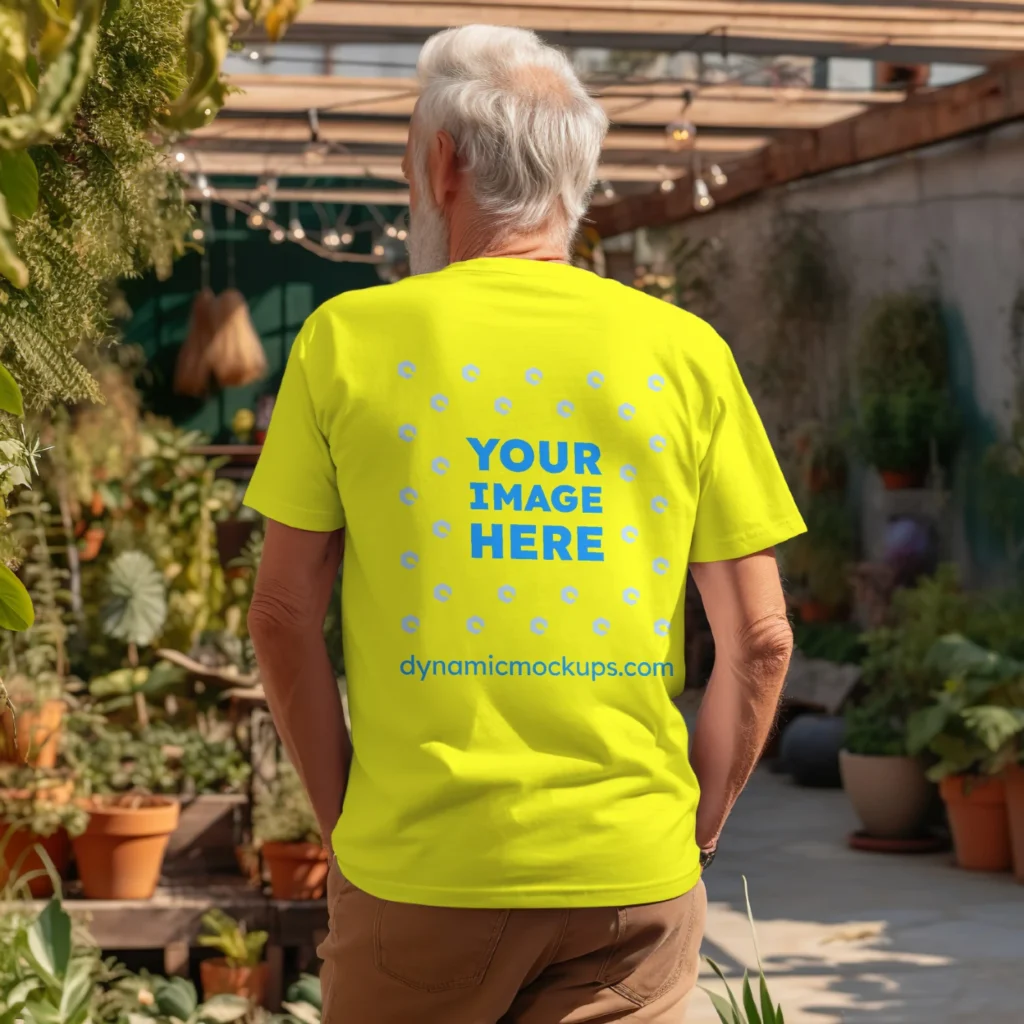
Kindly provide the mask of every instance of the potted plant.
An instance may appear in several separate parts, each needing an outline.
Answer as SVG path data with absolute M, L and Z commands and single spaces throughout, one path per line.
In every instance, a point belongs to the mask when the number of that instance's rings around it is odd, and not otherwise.
M 66 706 L 63 696 L 63 687 L 59 677 L 52 674 L 41 674 L 34 683 L 25 676 L 15 676 L 7 680 L 8 702 L 0 717 L 0 762 L 22 764 L 50 770 L 56 765 Z
M 268 978 L 268 964 L 260 960 L 269 935 L 264 931 L 247 931 L 244 923 L 237 921 L 218 908 L 205 913 L 201 921 L 205 931 L 197 938 L 200 945 L 219 950 L 223 956 L 203 960 L 199 965 L 204 999 L 219 994 L 230 994 L 240 996 L 259 1006 L 264 1005 Z
M 934 454 L 940 463 L 947 461 L 956 431 L 956 420 L 948 378 L 947 333 L 938 300 L 926 294 L 910 292 L 887 294 L 875 302 L 865 324 L 858 354 L 857 387 L 859 404 L 858 433 L 862 454 L 880 473 L 887 490 L 922 486 Z
M 49 866 L 61 877 L 67 869 L 70 859 L 69 835 L 79 835 L 85 828 L 88 814 L 73 801 L 74 781 L 59 774 L 39 769 L 13 767 L 0 773 L 0 887 L 23 880 L 33 898 L 44 898 L 53 894 L 54 883 Z
M 168 842 L 180 819 L 180 803 L 170 796 L 180 785 L 174 764 L 168 762 L 167 752 L 144 729 L 139 736 L 125 728 L 111 727 L 100 719 L 83 715 L 72 717 L 67 750 L 68 760 L 85 794 L 81 803 L 89 813 L 88 826 L 72 843 L 85 895 L 92 899 L 149 899 L 156 887 Z
M 1016 760 L 1005 769 L 1004 777 L 1014 877 L 1019 881 L 1024 883 L 1024 752 L 1019 752 Z
M 1024 663 L 985 649 L 957 634 L 942 638 L 930 652 L 929 660 L 942 670 L 947 682 L 934 696 L 933 704 L 915 713 L 909 722 L 908 745 L 912 753 L 930 752 L 937 760 L 927 774 L 939 783 L 941 795 L 947 807 L 958 865 L 966 869 L 996 871 L 1009 869 L 1012 861 L 1005 787 L 1000 773 L 1015 760 L 1017 736 L 1024 731 Z
M 846 713 L 847 726 L 844 749 L 840 753 L 840 770 L 844 789 L 869 837 L 886 840 L 916 838 L 920 836 L 933 793 L 920 758 L 908 755 L 905 722 L 885 694 L 871 693 L 867 699 L 850 707 Z
M 254 838 L 269 871 L 272 895 L 275 899 L 290 900 L 318 899 L 324 895 L 328 870 L 328 860 L 316 818 L 295 769 L 287 762 L 281 762 L 275 777 L 265 791 L 259 793 L 253 811 Z

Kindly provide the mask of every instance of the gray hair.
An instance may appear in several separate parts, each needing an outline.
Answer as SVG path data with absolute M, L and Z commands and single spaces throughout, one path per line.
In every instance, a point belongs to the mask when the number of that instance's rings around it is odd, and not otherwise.
M 429 133 L 444 129 L 452 135 L 462 167 L 470 173 L 476 202 L 507 231 L 528 231 L 555 217 L 571 237 L 586 210 L 608 124 L 603 108 L 587 93 L 566 56 L 527 30 L 483 25 L 472 25 L 439 32 L 425 42 L 416 65 L 422 91 L 416 110 L 413 150 L 421 175 L 425 168 L 421 153 Z

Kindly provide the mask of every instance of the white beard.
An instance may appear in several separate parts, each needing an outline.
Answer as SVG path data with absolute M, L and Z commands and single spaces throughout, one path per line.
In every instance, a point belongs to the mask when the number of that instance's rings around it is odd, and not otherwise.
M 420 200 L 414 213 L 410 211 L 409 237 L 407 243 L 410 273 L 416 275 L 435 272 L 444 269 L 449 263 L 449 232 L 443 216 L 438 209 L 423 196 Z

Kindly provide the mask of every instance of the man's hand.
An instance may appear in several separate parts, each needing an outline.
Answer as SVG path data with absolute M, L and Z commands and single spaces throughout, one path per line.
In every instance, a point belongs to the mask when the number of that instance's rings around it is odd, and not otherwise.
M 343 531 L 321 533 L 295 529 L 269 519 L 248 623 L 272 717 L 286 749 L 303 782 L 320 826 L 325 846 L 330 847 L 330 836 L 340 816 L 352 753 L 338 686 L 323 637 L 323 625 L 342 557 Z
M 715 666 L 701 705 L 691 747 L 691 761 L 700 785 L 701 794 L 697 812 L 696 839 L 701 850 L 713 849 L 726 819 L 755 766 L 772 728 L 792 651 L 793 640 L 774 551 L 769 550 L 737 560 L 691 564 L 691 571 L 701 594 L 715 643 Z

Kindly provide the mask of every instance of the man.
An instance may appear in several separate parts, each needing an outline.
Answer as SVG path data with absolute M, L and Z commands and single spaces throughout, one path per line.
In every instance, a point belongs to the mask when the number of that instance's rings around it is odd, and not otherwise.
M 429 39 L 418 62 L 421 85 L 405 160 L 411 200 L 410 279 L 342 295 L 312 314 L 295 343 L 247 502 L 270 519 L 249 621 L 270 706 L 337 860 L 330 891 L 331 934 L 322 946 L 325 1024 L 533 1024 L 625 1020 L 678 1023 L 696 976 L 706 906 L 700 872 L 769 732 L 792 644 L 772 547 L 804 529 L 729 350 L 708 326 L 676 308 L 568 265 L 569 248 L 595 176 L 607 121 L 562 55 L 521 30 L 472 26 Z M 671 699 L 682 689 L 684 589 L 688 566 L 701 590 L 716 642 L 716 661 L 692 744 Z M 343 624 L 352 731 L 350 746 L 321 628 L 343 552 Z

